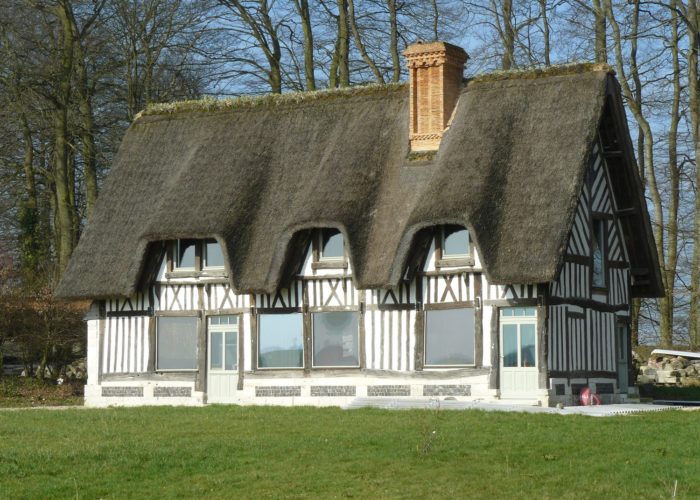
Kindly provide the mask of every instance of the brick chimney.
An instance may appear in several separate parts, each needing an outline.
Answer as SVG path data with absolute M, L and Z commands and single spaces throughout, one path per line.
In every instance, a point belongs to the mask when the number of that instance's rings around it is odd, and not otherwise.
M 409 70 L 410 94 L 410 125 L 409 138 L 411 151 L 433 151 L 438 150 L 443 133 L 448 127 L 451 116 L 457 102 L 462 82 L 464 65 L 468 57 L 467 53 L 460 47 L 443 42 L 418 42 L 407 47 L 403 53 Z

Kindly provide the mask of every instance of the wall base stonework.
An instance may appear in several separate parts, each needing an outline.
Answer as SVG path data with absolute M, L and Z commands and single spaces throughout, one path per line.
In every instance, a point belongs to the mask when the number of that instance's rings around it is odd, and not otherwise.
M 423 395 L 432 397 L 439 396 L 471 396 L 471 387 L 468 385 L 424 385 L 423 390 Z

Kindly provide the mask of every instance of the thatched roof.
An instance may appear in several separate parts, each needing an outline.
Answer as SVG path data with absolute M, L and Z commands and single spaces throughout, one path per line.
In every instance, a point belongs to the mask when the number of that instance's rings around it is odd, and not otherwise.
M 616 89 L 613 78 L 604 68 L 583 67 L 551 74 L 477 79 L 465 85 L 453 121 L 436 157 L 423 161 L 408 161 L 408 90 L 402 86 L 316 95 L 308 99 L 295 97 L 271 98 L 263 105 L 240 103 L 174 106 L 143 114 L 128 130 L 93 214 L 59 287 L 62 296 L 100 298 L 134 293 L 143 270 L 149 242 L 176 238 L 213 236 L 223 243 L 231 283 L 239 292 L 270 292 L 280 285 L 286 257 L 297 233 L 306 228 L 335 226 L 344 232 L 357 285 L 361 288 L 389 287 L 400 281 L 414 236 L 423 227 L 446 223 L 464 224 L 472 231 L 488 277 L 493 283 L 538 283 L 552 281 L 558 272 L 590 154 L 610 89 Z M 639 232 L 651 234 L 642 216 L 636 218 Z M 657 262 L 635 263 L 655 267 Z

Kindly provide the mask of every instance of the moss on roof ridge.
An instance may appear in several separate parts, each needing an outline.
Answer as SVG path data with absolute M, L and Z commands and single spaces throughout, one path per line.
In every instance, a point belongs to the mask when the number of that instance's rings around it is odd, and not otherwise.
M 161 115 L 168 115 L 192 112 L 220 112 L 241 109 L 251 109 L 255 108 L 302 104 L 302 103 L 378 94 L 382 92 L 393 92 L 407 89 L 408 85 L 404 83 L 390 83 L 388 84 L 373 84 L 337 89 L 326 89 L 314 91 L 302 91 L 279 94 L 269 94 L 253 96 L 249 95 L 222 99 L 211 97 L 206 97 L 202 99 L 150 104 L 136 116 L 135 120 L 142 116 Z
M 478 74 L 467 80 L 468 84 L 489 83 L 500 81 L 515 80 L 530 80 L 549 77 L 565 76 L 593 72 L 604 72 L 615 75 L 615 72 L 611 66 L 606 63 L 586 62 L 575 62 L 573 63 L 549 66 L 544 66 L 526 69 L 502 70 Z

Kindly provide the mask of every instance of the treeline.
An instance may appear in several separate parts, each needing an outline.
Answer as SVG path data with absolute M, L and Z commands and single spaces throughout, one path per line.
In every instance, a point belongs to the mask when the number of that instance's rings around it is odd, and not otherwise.
M 640 172 L 645 182 L 666 292 L 664 298 L 636 303 L 633 328 L 642 341 L 700 346 L 700 248 L 693 243 L 700 240 L 700 169 L 696 169 L 700 135 L 699 25 L 698 0 L 474 0 L 0 0 L 0 233 L 0 264 L 4 269 L 3 293 L 36 290 L 54 283 L 66 265 L 91 212 L 121 136 L 135 115 L 149 103 L 247 93 L 304 91 L 401 80 L 405 77 L 401 51 L 413 41 L 441 39 L 459 44 L 470 53 L 467 74 L 588 60 L 609 63 L 617 72 L 627 104 Z

